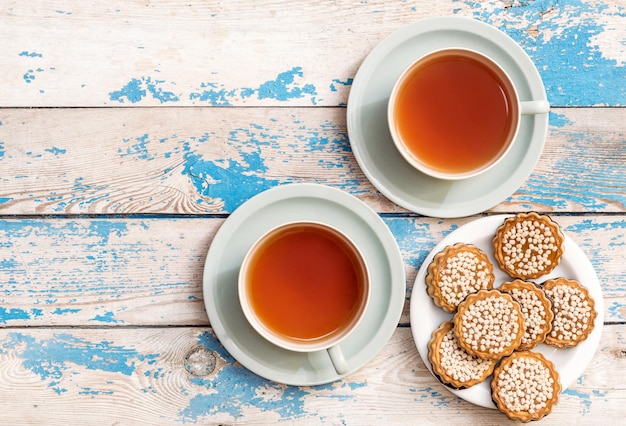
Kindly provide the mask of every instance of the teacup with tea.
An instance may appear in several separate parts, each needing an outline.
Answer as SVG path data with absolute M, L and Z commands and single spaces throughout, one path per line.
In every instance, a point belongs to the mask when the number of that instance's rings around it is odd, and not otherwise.
M 501 160 L 513 145 L 519 129 L 522 115 L 548 113 L 550 104 L 544 100 L 520 101 L 515 85 L 505 70 L 492 59 L 474 50 L 459 48 L 449 48 L 428 53 L 415 61 L 404 70 L 394 85 L 388 104 L 388 120 L 391 136 L 399 152 L 416 169 L 433 177 L 450 180 L 470 178 L 486 172 Z
M 310 352 L 326 350 L 338 375 L 347 373 L 348 366 L 340 344 L 358 326 L 368 306 L 370 290 L 369 272 L 364 257 L 351 239 L 333 226 L 313 221 L 298 221 L 280 225 L 268 231 L 255 242 L 246 254 L 240 269 L 238 287 L 240 303 L 246 319 L 257 332 L 271 343 L 288 350 L 300 352 Z

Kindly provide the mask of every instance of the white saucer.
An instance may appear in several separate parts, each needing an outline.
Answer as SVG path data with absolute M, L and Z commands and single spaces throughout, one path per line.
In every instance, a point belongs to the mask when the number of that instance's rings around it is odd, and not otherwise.
M 432 367 L 428 357 L 428 350 L 427 346 L 433 332 L 441 323 L 452 319 L 452 314 L 447 313 L 435 305 L 426 290 L 425 281 L 428 266 L 435 255 L 448 245 L 461 242 L 475 245 L 486 253 L 494 266 L 495 281 L 493 286 L 498 288 L 502 282 L 513 280 L 498 267 L 493 255 L 492 239 L 497 229 L 508 215 L 497 215 L 476 220 L 457 229 L 444 238 L 428 255 L 419 270 L 413 288 L 410 305 L 410 320 L 413 337 L 422 360 L 432 374 Z M 576 280 L 586 287 L 594 300 L 597 313 L 594 328 L 586 340 L 573 348 L 559 349 L 541 344 L 532 350 L 543 354 L 553 362 L 560 376 L 560 380 L 564 391 L 581 375 L 597 350 L 602 333 L 604 309 L 600 284 L 594 269 L 586 255 L 572 239 L 565 235 L 564 254 L 559 265 L 550 273 L 535 281 L 539 283 L 551 278 L 562 277 Z M 463 390 L 448 389 L 456 395 L 474 404 L 490 408 L 496 408 L 491 398 L 490 379 L 484 382 Z
M 357 328 L 341 345 L 349 366 L 348 375 L 365 365 L 381 350 L 396 329 L 404 305 L 406 288 L 404 266 L 398 246 L 389 229 L 376 213 L 358 199 L 337 189 L 315 184 L 292 184 L 275 187 L 252 198 L 238 208 L 223 224 L 213 240 L 206 259 L 203 280 L 204 301 L 211 325 L 217 337 L 229 353 L 246 368 L 263 377 L 284 384 L 305 386 L 328 383 L 341 378 L 335 371 L 325 350 L 309 354 L 288 351 L 268 343 L 247 323 L 238 301 L 237 284 L 239 268 L 248 249 L 259 236 L 279 224 L 296 220 L 310 220 L 326 223 L 343 231 L 363 252 L 371 274 L 372 282 L 370 303 L 362 321 Z
M 429 51 L 450 47 L 470 48 L 492 57 L 508 72 L 518 89 L 520 100 L 547 100 L 545 90 L 537 69 L 522 48 L 507 35 L 490 25 L 466 18 L 454 17 L 441 17 L 421 20 L 397 30 L 378 44 L 363 62 L 352 83 L 347 108 L 347 125 L 350 142 L 356 159 L 364 173 L 376 188 L 390 200 L 407 209 L 423 215 L 438 217 L 459 217 L 472 215 L 489 209 L 513 194 L 531 174 L 542 152 L 548 129 L 548 113 L 523 117 L 518 136 L 513 147 L 501 162 L 489 171 L 480 176 L 460 181 L 444 181 L 427 176 L 412 168 L 395 149 L 387 124 L 387 104 L 394 83 L 404 69 L 413 61 Z

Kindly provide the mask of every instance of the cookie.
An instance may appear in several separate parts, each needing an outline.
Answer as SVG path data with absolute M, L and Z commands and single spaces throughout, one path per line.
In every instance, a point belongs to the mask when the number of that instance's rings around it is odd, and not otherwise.
M 564 246 L 564 236 L 558 225 L 548 217 L 534 212 L 521 213 L 513 217 L 507 218 L 497 230 L 493 240 L 494 256 L 501 269 L 508 273 L 511 277 L 525 280 L 538 278 L 549 273 L 559 264 L 563 254 Z
M 554 317 L 552 310 L 552 303 L 541 288 L 534 283 L 520 280 L 505 282 L 498 289 L 511 295 L 514 300 L 519 303 L 524 317 L 524 334 L 522 338 L 521 343 L 517 350 L 529 350 L 545 340 L 547 335 L 551 330 Z
M 433 333 L 428 345 L 429 352 L 428 357 L 433 369 L 433 371 L 442 383 L 456 389 L 462 389 L 470 387 L 487 379 L 492 373 L 497 361 L 475 357 L 470 355 L 459 346 L 458 341 L 454 334 L 452 321 L 446 321 L 441 324 Z
M 480 358 L 496 360 L 511 353 L 519 347 L 524 333 L 524 318 L 519 303 L 515 302 L 510 295 L 494 289 L 495 290 L 482 290 L 469 296 L 460 304 L 456 313 L 453 318 L 455 335 L 459 341 L 459 345 L 469 354 Z
M 494 371 L 491 383 L 492 398 L 498 409 L 512 419 L 524 422 L 541 419 L 552 411 L 553 407 L 558 401 L 559 394 L 562 388 L 559 380 L 559 376 L 552 362 L 539 353 L 528 351 L 522 351 L 503 358 Z
M 597 315 L 593 298 L 589 294 L 588 290 L 577 281 L 565 278 L 558 278 L 543 282 L 542 287 L 547 296 L 551 299 L 554 313 L 551 332 L 546 336 L 545 343 L 558 348 L 574 347 L 587 338 L 594 328 L 594 322 Z
M 441 307 L 444 311 L 452 313 L 456 312 L 458 304 L 466 298 L 469 294 L 474 293 L 482 289 L 492 289 L 494 280 L 493 266 L 484 252 L 475 246 L 461 243 L 445 247 L 442 251 L 435 255 L 428 267 L 428 271 L 425 279 L 427 291 L 437 306 Z

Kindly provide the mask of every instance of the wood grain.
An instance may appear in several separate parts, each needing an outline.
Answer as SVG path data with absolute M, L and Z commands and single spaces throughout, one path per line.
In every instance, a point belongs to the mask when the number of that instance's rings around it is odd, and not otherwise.
M 203 306 L 202 279 L 204 263 L 209 246 L 223 219 L 199 218 L 153 218 L 131 219 L 102 218 L 84 219 L 33 219 L 0 219 L 0 326 L 127 326 L 208 325 L 208 320 Z M 626 296 L 623 291 L 626 272 L 623 263 L 614 260 L 626 258 L 626 221 L 620 216 L 586 216 L 552 215 L 562 228 L 585 252 L 598 274 L 605 300 L 605 318 L 607 322 L 624 322 L 626 318 Z M 408 324 L 409 301 L 417 271 L 428 254 L 441 239 L 453 230 L 475 218 L 452 220 L 411 217 L 384 217 L 398 244 L 405 264 L 407 280 L 407 297 L 400 324 Z
M 626 89 L 623 77 L 626 64 L 626 49 L 623 43 L 626 21 L 621 0 L 585 1 L 575 3 L 494 1 L 391 2 L 383 0 L 329 2 L 321 0 L 285 4 L 274 0 L 251 2 L 243 0 L 222 3 L 186 2 L 184 7 L 170 0 L 134 1 L 95 1 L 88 4 L 41 1 L 35 6 L 15 0 L 4 2 L 0 10 L 0 38 L 5 41 L 0 48 L 0 87 L 4 87 L 0 107 L 67 106 L 205 105 L 212 106 L 330 106 L 345 105 L 349 88 L 359 66 L 374 46 L 398 28 L 424 18 L 436 16 L 461 16 L 486 22 L 502 30 L 522 46 L 536 64 L 544 81 L 550 102 L 556 106 L 624 105 Z
M 101 329 L 22 329 L 0 330 L 0 394 L 5 408 L 0 424 L 34 424 L 62 425 L 75 422 L 78 407 L 81 424 L 171 424 L 175 422 L 222 424 L 240 423 L 259 424 L 286 422 L 369 424 L 375 423 L 412 424 L 419 418 L 419 423 L 434 424 L 449 423 L 514 424 L 497 411 L 478 407 L 457 398 L 431 376 L 419 357 L 408 328 L 399 328 L 385 347 L 370 363 L 344 380 L 316 387 L 292 387 L 270 382 L 247 371 L 226 352 L 207 328 Z M 563 392 L 555 409 L 542 423 L 551 425 L 584 423 L 602 417 L 609 424 L 616 424 L 626 402 L 626 390 L 621 380 L 626 370 L 623 329 L 617 325 L 607 326 L 597 355 L 574 385 Z M 193 376 L 186 367 L 186 355 L 199 348 L 216 357 L 216 368 L 206 376 Z M 463 411 L 463 417 L 451 418 L 451 414 Z
M 353 157 L 346 129 L 344 108 L 255 108 L 242 110 L 234 108 L 137 108 L 133 109 L 17 109 L 0 111 L 0 214 L 168 213 L 201 214 L 229 214 L 251 196 L 277 185 L 311 181 L 341 189 L 356 196 L 381 213 L 405 212 L 384 197 L 369 183 Z M 547 212 L 623 212 L 626 208 L 626 145 L 622 126 L 626 119 L 626 108 L 594 109 L 556 109 L 551 114 L 549 134 L 544 153 L 532 174 L 519 190 L 490 211 L 509 212 L 532 210 Z

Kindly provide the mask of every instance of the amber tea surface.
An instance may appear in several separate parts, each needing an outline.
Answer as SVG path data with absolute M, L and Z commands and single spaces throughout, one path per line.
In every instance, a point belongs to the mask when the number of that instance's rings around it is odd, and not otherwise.
M 396 99 L 394 118 L 398 132 L 408 150 L 416 159 L 430 168 L 445 173 L 463 173 L 482 168 L 497 159 L 506 149 L 515 131 L 516 121 L 516 105 L 505 82 L 491 67 L 480 60 L 460 54 L 449 53 L 444 55 L 436 55 L 413 68 L 399 88 Z
M 365 281 L 357 255 L 342 238 L 323 228 L 304 226 L 286 228 L 260 245 L 250 262 L 247 286 L 248 296 L 252 309 L 260 320 L 273 332 L 289 339 L 304 341 L 319 339 L 332 335 L 351 323 L 363 301 Z

